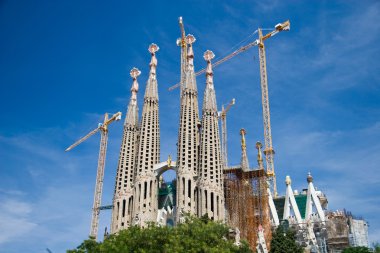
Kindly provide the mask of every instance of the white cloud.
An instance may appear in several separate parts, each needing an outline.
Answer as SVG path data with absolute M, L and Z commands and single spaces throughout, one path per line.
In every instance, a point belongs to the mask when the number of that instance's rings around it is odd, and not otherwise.
M 0 213 L 0 244 L 11 241 L 15 238 L 17 238 L 26 234 L 33 230 L 37 225 L 37 224 L 31 221 L 30 214 L 32 210 L 32 206 L 28 203 L 11 199 L 6 198 L 0 200 L 0 210 L 2 210 Z
M 6 170 L 0 172 L 10 172 L 21 173 L 22 177 L 9 177 L 0 191 L 0 228 L 0 248 L 8 253 L 13 252 L 39 252 L 49 248 L 54 252 L 74 248 L 87 237 L 89 231 L 98 151 L 99 138 L 69 153 L 65 153 L 63 147 L 72 142 L 66 137 L 69 131 L 74 128 L 78 131 L 84 127 L 80 125 L 72 125 L 67 129 L 41 129 L 37 132 L 31 132 L 12 137 L 0 136 L 0 143 L 8 152 L 3 152 L 4 161 L 11 160 L 13 154 L 17 154 L 17 163 L 9 163 Z M 121 132 L 114 131 L 109 140 L 109 154 L 106 167 L 105 186 L 103 203 L 108 203 L 112 195 L 114 174 L 120 141 Z M 101 222 L 102 227 L 106 218 L 103 214 Z

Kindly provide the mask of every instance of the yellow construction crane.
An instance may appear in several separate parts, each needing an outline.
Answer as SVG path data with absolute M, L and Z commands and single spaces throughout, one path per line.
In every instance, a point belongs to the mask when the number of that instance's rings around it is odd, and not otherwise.
M 241 47 L 230 54 L 212 64 L 213 68 L 245 51 L 254 46 L 258 46 L 259 50 L 260 66 L 260 77 L 261 81 L 262 101 L 263 114 L 264 132 L 265 147 L 264 152 L 266 159 L 267 171 L 269 179 L 271 192 L 273 193 L 273 196 L 277 196 L 276 181 L 274 169 L 274 149 L 273 149 L 271 132 L 270 117 L 269 103 L 268 90 L 267 78 L 265 50 L 264 41 L 282 31 L 286 31 L 290 30 L 290 22 L 288 19 L 286 22 L 280 23 L 275 26 L 275 29 L 265 35 L 262 34 L 262 29 L 260 28 L 253 33 L 258 33 L 259 38 L 254 41 L 249 43 L 246 45 Z M 170 92 L 180 86 L 180 84 L 176 84 L 170 87 L 169 90 Z M 198 76 L 203 73 L 207 70 L 204 68 L 197 72 L 196 71 L 196 76 Z
M 232 99 L 225 109 L 223 104 L 220 112 L 218 112 L 218 116 L 221 120 L 222 128 L 222 157 L 223 161 L 224 169 L 227 169 L 228 167 L 228 162 L 227 143 L 227 130 L 226 119 L 227 113 L 230 109 L 235 103 L 235 99 Z
M 260 43 L 260 39 L 258 39 L 245 45 L 212 64 L 213 69 L 214 68 L 219 65 L 236 56 L 254 46 L 258 46 Z M 275 30 L 269 33 L 264 36 L 262 36 L 262 41 L 263 41 L 273 36 L 279 32 L 282 31 L 286 31 L 290 29 L 290 24 L 289 20 L 282 23 L 280 23 L 275 26 Z M 178 46 L 182 46 L 182 52 L 186 52 L 187 51 L 183 49 L 188 47 L 185 40 L 183 36 L 184 36 L 184 30 L 183 26 L 182 17 L 180 17 L 179 20 L 181 30 L 182 34 L 182 40 L 181 38 L 177 39 L 177 44 Z M 182 80 L 181 81 L 181 82 L 174 85 L 168 88 L 169 92 L 181 86 Z M 202 75 L 201 74 L 205 73 L 206 69 L 207 68 L 204 68 L 195 73 L 196 76 Z M 262 29 L 257 29 L 253 34 L 257 33 Z
M 266 165 L 267 173 L 270 185 L 270 189 L 274 197 L 277 197 L 276 179 L 274 167 L 274 154 L 275 154 L 272 143 L 271 127 L 270 120 L 269 98 L 268 91 L 267 75 L 266 64 L 266 57 L 265 50 L 264 41 L 282 31 L 286 31 L 290 30 L 290 22 L 289 20 L 282 23 L 276 25 L 274 30 L 263 36 L 262 29 L 258 29 L 259 38 L 258 41 L 259 54 L 260 66 L 260 75 L 261 83 L 262 101 L 263 117 L 264 133 L 264 139 L 265 147 L 264 152 L 266 159 Z
M 108 126 L 111 122 L 121 120 L 121 112 L 117 112 L 110 119 L 107 112 L 104 117 L 104 122 L 85 136 L 80 139 L 64 151 L 69 151 L 99 131 L 101 131 L 101 137 L 99 154 L 98 161 L 97 173 L 95 189 L 93 206 L 92 213 L 90 236 L 97 239 L 98 226 L 99 218 L 99 214 L 101 207 L 101 202 L 103 183 L 106 154 L 108 137 Z

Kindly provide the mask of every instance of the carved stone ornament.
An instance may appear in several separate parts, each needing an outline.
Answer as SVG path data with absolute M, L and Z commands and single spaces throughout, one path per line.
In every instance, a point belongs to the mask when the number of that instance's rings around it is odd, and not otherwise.
M 134 67 L 130 72 L 130 76 L 134 79 L 136 79 L 141 73 L 142 72 L 138 69 Z
M 196 40 L 194 36 L 190 34 L 189 33 L 186 37 L 186 43 L 189 44 L 193 44 Z
M 159 48 L 156 44 L 152 43 L 149 47 L 148 50 L 151 54 L 155 54 L 159 49 Z
M 208 62 L 212 60 L 215 56 L 215 55 L 212 51 L 208 50 L 204 53 L 204 56 L 203 56 L 206 61 Z

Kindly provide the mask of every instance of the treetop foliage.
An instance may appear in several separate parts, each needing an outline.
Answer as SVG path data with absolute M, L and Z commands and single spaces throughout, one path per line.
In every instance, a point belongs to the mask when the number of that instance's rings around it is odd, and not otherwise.
M 369 249 L 370 248 L 359 246 L 357 247 L 350 247 L 343 250 L 342 253 L 371 253 L 374 252 Z
M 134 252 L 139 253 L 184 252 L 227 253 L 247 253 L 252 252 L 246 242 L 242 241 L 242 245 L 238 246 L 234 245 L 234 241 L 228 237 L 229 229 L 226 225 L 218 222 L 214 222 L 204 217 L 198 218 L 186 216 L 186 222 L 180 224 L 174 227 L 164 226 L 163 227 L 157 226 L 152 223 L 145 228 L 141 228 L 137 226 L 133 226 L 121 231 L 117 234 L 111 235 L 102 242 L 97 242 L 91 238 L 85 241 L 74 250 L 68 250 L 67 253 L 101 253 L 105 252 L 109 253 Z
M 280 225 L 273 234 L 272 236 L 270 253 L 303 253 L 304 251 L 302 247 L 296 243 L 295 237 L 296 233 L 292 229 L 288 229 L 286 232 L 283 227 L 283 226 Z

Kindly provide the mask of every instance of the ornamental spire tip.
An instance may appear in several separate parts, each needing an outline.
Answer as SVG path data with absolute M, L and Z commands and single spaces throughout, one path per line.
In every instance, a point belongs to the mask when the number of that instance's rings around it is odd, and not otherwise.
M 313 178 L 310 172 L 308 172 L 307 181 L 308 183 L 313 182 Z
M 192 34 L 188 34 L 186 37 L 186 43 L 190 45 L 192 45 L 196 40 L 196 39 Z
M 242 136 L 241 139 L 241 146 L 242 150 L 246 150 L 246 143 L 245 139 L 246 131 L 243 127 L 241 130 L 240 128 L 240 135 Z
M 291 184 L 291 180 L 290 176 L 287 175 L 285 181 L 286 185 L 290 185 Z
M 152 43 L 149 47 L 148 50 L 152 55 L 156 53 L 159 49 L 159 48 L 156 44 Z
M 215 55 L 212 51 L 208 50 L 206 52 L 205 50 L 204 56 L 203 56 L 206 61 L 209 62 L 215 57 Z
M 138 78 L 137 77 L 141 74 L 141 71 L 135 67 L 134 66 L 130 72 L 130 75 L 134 80 Z
M 135 99 L 136 99 L 136 94 L 138 91 L 139 86 L 137 81 L 137 77 L 141 74 L 141 71 L 135 67 L 130 71 L 130 76 L 132 77 L 133 81 L 132 87 L 131 90 L 132 94 L 133 92 L 132 98 Z
M 213 88 L 213 77 L 212 79 L 213 73 L 211 61 L 215 56 L 215 55 L 212 51 L 208 50 L 204 53 L 203 58 L 207 61 L 206 74 L 206 82 L 209 87 Z
M 155 54 L 159 49 L 159 48 L 156 44 L 152 43 L 149 47 L 148 50 L 151 54 L 152 58 L 151 56 L 150 69 L 150 75 L 155 75 L 156 73 L 157 59 L 155 55 Z
M 259 167 L 261 170 L 263 167 L 263 161 L 261 149 L 262 147 L 262 143 L 258 141 L 257 143 L 256 141 L 256 148 L 258 153 L 257 154 L 257 159 Z

